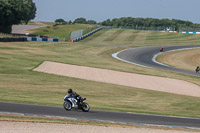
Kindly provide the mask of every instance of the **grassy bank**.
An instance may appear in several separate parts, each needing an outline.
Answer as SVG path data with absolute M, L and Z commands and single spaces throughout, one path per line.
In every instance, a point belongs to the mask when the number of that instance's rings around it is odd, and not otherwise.
M 81 95 L 88 98 L 88 102 L 91 106 L 92 109 L 107 110 L 127 112 L 132 112 L 156 114 L 181 116 L 198 117 L 200 116 L 199 109 L 200 111 L 200 98 L 191 97 L 147 90 L 109 84 L 90 81 L 73 78 L 59 76 L 36 72 L 31 71 L 45 60 L 54 61 L 71 64 L 102 68 L 135 73 L 139 73 L 149 75 L 153 75 L 176 78 L 192 82 L 200 85 L 200 82 L 198 77 L 187 76 L 162 70 L 143 68 L 122 62 L 112 58 L 111 54 L 123 49 L 112 47 L 108 47 L 83 43 L 62 43 L 40 42 L 27 42 L 25 43 L 0 43 L 0 101 L 9 101 L 25 103 L 62 106 L 63 98 L 66 93 L 68 88 L 72 88 Z
M 62 24 L 64 25 L 60 24 L 55 26 L 56 23 L 52 22 L 43 22 L 48 25 L 50 26 L 45 27 L 32 30 L 34 35 L 40 35 L 47 36 L 51 37 L 58 38 L 62 41 L 69 41 L 70 35 L 71 32 L 74 31 L 82 29 L 85 31 L 90 31 L 88 30 L 92 28 L 92 26 L 91 25 L 81 24 Z
M 17 37 L 19 36 L 14 36 L 10 34 L 6 34 L 0 33 L 0 38 L 4 38 L 7 37 L 11 38 L 13 37 Z
M 200 36 L 200 35 L 192 34 L 171 33 L 165 33 L 153 31 L 140 31 L 129 29 L 113 29 L 109 30 L 105 29 L 96 33 L 90 37 L 85 39 L 83 42 L 89 44 L 115 44 L 120 45 L 133 47 L 150 46 L 156 46 L 175 45 L 196 45 L 200 44 L 199 40 Z

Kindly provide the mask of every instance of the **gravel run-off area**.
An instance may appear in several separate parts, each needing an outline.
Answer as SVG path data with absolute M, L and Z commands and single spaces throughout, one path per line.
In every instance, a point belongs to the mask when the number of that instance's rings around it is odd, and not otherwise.
M 113 84 L 126 86 L 139 88 L 170 93 L 185 95 L 189 96 L 200 97 L 200 88 L 199 86 L 192 83 L 181 80 L 175 79 L 166 78 L 153 76 L 136 74 L 132 73 L 120 72 L 111 70 L 101 69 L 89 67 L 72 65 L 53 62 L 47 61 L 45 61 L 38 67 L 33 70 L 36 71 L 52 74 L 65 76 L 70 77 L 83 79 L 95 81 L 100 82 L 109 83 Z
M 194 132 L 187 131 L 181 130 L 165 130 L 161 129 L 143 128 L 132 128 L 114 127 L 98 126 L 80 125 L 63 124 L 45 123 L 41 123 L 23 122 L 14 122 L 0 121 L 0 133 L 196 133 Z

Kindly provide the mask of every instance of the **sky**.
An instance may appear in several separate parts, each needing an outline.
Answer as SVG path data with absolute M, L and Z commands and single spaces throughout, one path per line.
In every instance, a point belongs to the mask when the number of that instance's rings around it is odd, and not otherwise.
M 37 11 L 36 18 L 33 20 L 40 21 L 44 21 L 53 22 L 57 19 L 61 18 L 68 22 L 69 20 L 73 21 L 77 18 L 83 17 L 89 20 L 94 20 L 98 22 L 101 22 L 107 19 L 110 19 L 124 17 L 131 17 L 138 18 L 136 17 L 151 18 L 157 18 L 161 19 L 164 18 L 173 19 L 178 19 L 191 21 L 194 23 L 200 23 L 200 17 L 199 12 L 200 0 L 32 0 L 36 3 Z

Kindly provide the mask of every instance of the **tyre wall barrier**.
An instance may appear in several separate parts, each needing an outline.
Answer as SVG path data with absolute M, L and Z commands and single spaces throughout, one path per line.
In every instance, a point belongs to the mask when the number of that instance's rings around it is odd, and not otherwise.
M 25 37 L 12 38 L 11 36 L 11 38 L 7 37 L 3 38 L 0 38 L 0 42 L 22 42 L 27 41 L 27 38 Z
M 59 42 L 59 39 L 55 38 L 47 38 L 33 37 L 27 37 L 27 41 L 42 41 L 55 42 Z
M 104 28 L 101 27 L 99 28 L 98 28 L 82 36 L 72 40 L 72 42 L 77 42 L 86 38 L 97 32 L 102 29 Z

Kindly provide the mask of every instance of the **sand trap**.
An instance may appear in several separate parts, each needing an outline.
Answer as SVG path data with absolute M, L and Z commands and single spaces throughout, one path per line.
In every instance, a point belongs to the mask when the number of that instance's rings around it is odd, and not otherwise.
M 114 127 L 97 126 L 81 125 L 61 124 L 45 123 L 40 123 L 22 122 L 12 122 L 0 121 L 0 133 L 195 133 L 195 132 L 170 130 L 155 129 L 141 128 L 132 128 Z
M 36 71 L 52 74 L 60 75 L 64 76 L 77 78 L 95 81 L 109 83 L 113 84 L 126 86 L 139 88 L 158 91 L 166 92 L 171 93 L 184 95 L 191 96 L 200 97 L 200 86 L 185 81 L 174 79 L 166 78 L 151 76 L 137 74 L 122 72 L 115 71 L 103 69 L 93 68 L 89 67 L 72 65 L 53 62 L 47 61 L 45 61 L 38 67 L 33 70 Z

